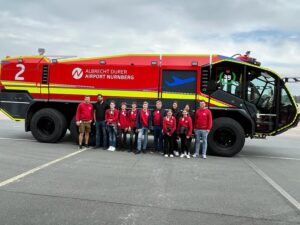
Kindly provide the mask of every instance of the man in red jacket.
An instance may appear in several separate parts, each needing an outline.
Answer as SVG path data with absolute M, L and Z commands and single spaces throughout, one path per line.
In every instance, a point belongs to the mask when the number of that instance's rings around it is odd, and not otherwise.
M 200 108 L 196 111 L 195 116 L 194 132 L 195 134 L 195 153 L 192 157 L 197 157 L 199 156 L 200 146 L 200 142 L 202 142 L 202 156 L 205 160 L 206 159 L 207 145 L 207 138 L 208 134 L 212 127 L 212 116 L 211 111 L 207 108 L 206 107 L 205 101 L 201 100 L 200 103 Z
M 90 102 L 90 97 L 85 95 L 84 102 L 80 103 L 78 106 L 76 113 L 76 123 L 78 127 L 79 125 L 79 149 L 82 149 L 82 145 L 83 139 L 84 133 L 85 135 L 85 147 L 88 148 L 89 138 L 89 134 L 91 130 L 91 123 L 93 119 L 93 106 Z

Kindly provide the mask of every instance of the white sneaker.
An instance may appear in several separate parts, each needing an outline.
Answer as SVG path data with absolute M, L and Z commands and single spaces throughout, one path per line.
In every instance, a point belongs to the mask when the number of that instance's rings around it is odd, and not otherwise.
M 116 149 L 116 148 L 112 146 L 111 151 L 115 151 Z
M 186 155 L 186 158 L 190 159 L 190 155 L 188 155 L 190 154 Z
M 167 153 L 166 155 L 165 153 L 164 157 L 168 157 Z
M 197 158 L 199 156 L 197 154 L 193 154 L 193 158 Z
M 170 157 L 173 158 L 175 156 L 172 154 L 170 154 Z
M 177 151 L 173 151 L 175 156 L 179 157 L 177 156 L 179 156 L 179 152 Z
M 112 146 L 109 146 L 107 150 L 107 151 L 111 151 Z
M 181 154 L 180 156 L 181 158 L 185 157 L 185 154 Z
M 205 159 L 207 158 L 206 155 L 202 155 L 202 158 Z

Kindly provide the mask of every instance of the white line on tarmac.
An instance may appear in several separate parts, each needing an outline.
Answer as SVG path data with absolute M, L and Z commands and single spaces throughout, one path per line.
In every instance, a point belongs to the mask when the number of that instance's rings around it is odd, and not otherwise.
M 70 154 L 64 156 L 54 160 L 42 165 L 28 171 L 11 178 L 7 179 L 8 180 L 3 181 L 0 183 L 0 187 L 2 187 L 9 184 L 14 182 L 20 179 L 32 174 L 49 166 L 59 162 L 65 159 L 69 158 L 85 151 L 89 149 L 82 149 L 84 150 L 79 150 Z
M 274 181 L 266 174 L 253 163 L 249 160 L 243 157 L 243 160 L 259 175 L 277 191 L 287 200 L 299 211 L 300 211 L 300 203 L 289 194 L 279 185 Z
M 0 137 L 0 140 L 8 140 L 21 141 L 37 141 L 34 139 L 20 139 L 10 138 Z
M 300 158 L 296 158 L 284 157 L 268 156 L 251 155 L 245 155 L 241 154 L 240 156 L 245 157 L 249 157 L 260 158 L 275 159 L 290 160 L 300 161 Z

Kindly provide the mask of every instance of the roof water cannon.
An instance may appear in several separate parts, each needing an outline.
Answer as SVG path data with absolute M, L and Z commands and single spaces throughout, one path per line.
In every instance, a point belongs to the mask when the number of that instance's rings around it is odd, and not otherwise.
M 256 65 L 256 66 L 260 66 L 261 64 L 261 62 L 257 61 L 256 58 L 250 57 L 250 55 L 251 51 L 247 51 L 244 55 L 240 54 L 235 54 L 231 57 L 245 62 Z

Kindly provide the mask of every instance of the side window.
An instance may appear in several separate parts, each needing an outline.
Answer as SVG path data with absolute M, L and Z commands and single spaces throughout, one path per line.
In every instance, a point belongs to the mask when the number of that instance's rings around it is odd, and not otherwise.
M 295 112 L 296 114 L 295 108 L 286 90 L 287 89 L 282 88 L 281 91 L 280 109 L 279 118 L 279 127 L 282 127 L 292 122 L 292 121 L 295 116 Z
M 256 105 L 257 109 L 262 113 L 274 113 L 275 111 L 275 101 L 274 97 L 275 93 L 275 79 L 266 72 L 264 71 L 254 70 L 254 69 L 248 71 L 247 76 L 248 85 L 247 86 L 247 93 L 246 100 Z
M 242 88 L 243 70 L 244 66 L 242 65 L 228 62 L 224 62 L 222 63 L 216 64 L 213 68 L 211 76 L 211 80 L 214 80 L 217 85 L 217 88 L 233 95 L 240 97 L 242 97 Z

